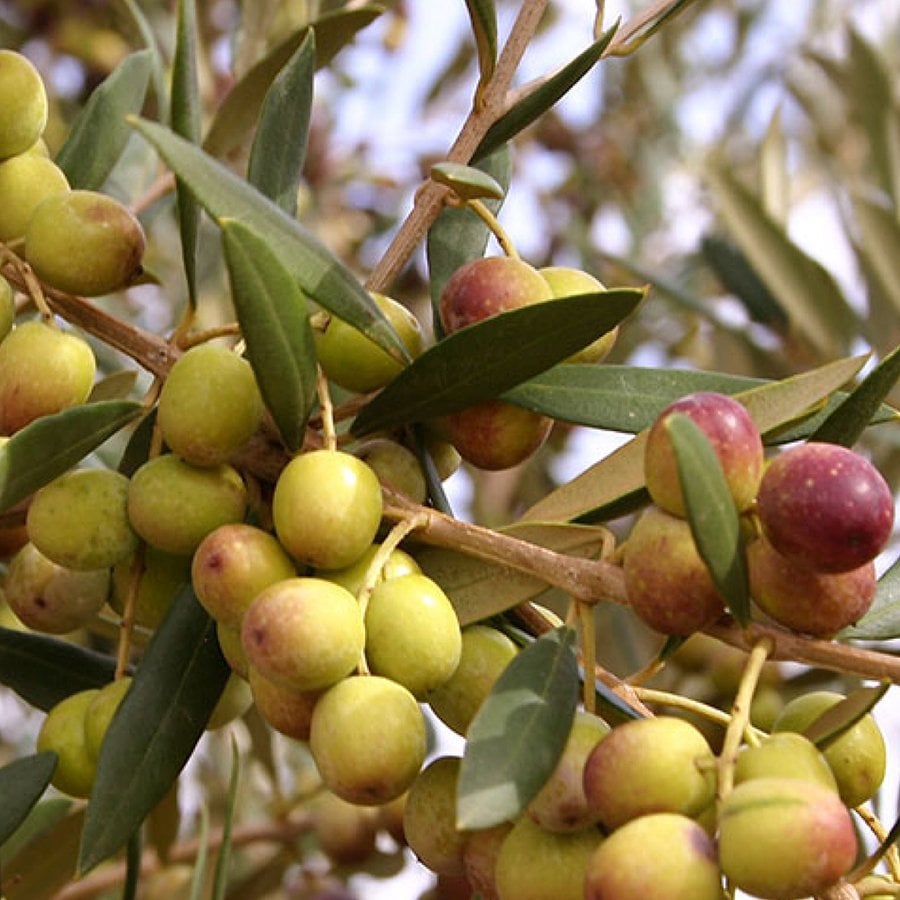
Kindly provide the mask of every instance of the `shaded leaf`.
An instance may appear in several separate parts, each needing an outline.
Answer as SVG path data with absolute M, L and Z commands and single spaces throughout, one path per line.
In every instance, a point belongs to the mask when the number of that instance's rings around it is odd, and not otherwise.
M 613 328 L 630 314 L 644 296 L 642 290 L 620 289 L 533 304 L 496 315 L 454 333 L 429 349 L 404 370 L 360 412 L 350 429 L 357 435 L 455 412 L 480 401 L 500 395 L 513 386 L 550 367 Z
M 505 193 L 503 188 L 492 176 L 478 168 L 450 162 L 442 162 L 432 166 L 430 175 L 433 180 L 452 189 L 455 194 L 463 200 L 483 198 L 502 199 Z
M 873 602 L 865 616 L 855 624 L 844 629 L 838 637 L 842 639 L 865 640 L 889 640 L 900 636 L 900 559 L 899 557 L 881 577 L 878 582 Z
M 100 751 L 96 779 L 88 809 L 78 861 L 80 873 L 86 872 L 121 849 L 170 788 L 190 756 L 223 689 L 230 670 L 222 656 L 215 633 L 215 625 L 196 600 L 190 588 L 185 588 L 178 596 L 150 642 L 130 688 L 112 720 Z
M 115 672 L 115 658 L 47 635 L 4 628 L 0 628 L 0 683 L 14 691 L 33 707 L 46 711 L 70 695 L 80 691 L 102 687 L 113 679 Z
M 811 740 L 820 750 L 824 750 L 873 709 L 886 693 L 890 686 L 887 681 L 877 686 L 859 688 L 826 710 L 803 730 L 803 734 Z
M 292 217 L 296 214 L 298 188 L 305 158 L 313 95 L 313 80 L 315 68 L 315 52 L 314 31 L 308 30 L 301 44 L 274 80 L 265 97 L 248 164 L 248 180 Z
M 676 459 L 680 485 L 684 496 L 687 515 L 695 545 L 727 607 L 740 625 L 745 626 L 750 622 L 749 585 L 747 567 L 738 514 L 718 458 L 707 437 L 695 422 L 683 414 L 677 413 L 665 418 L 665 425 Z
M 900 271 L 896 262 L 900 257 L 900 224 L 894 212 L 883 205 L 862 197 L 855 197 L 852 206 L 855 220 L 859 229 L 859 250 L 864 256 L 875 275 L 886 296 L 891 302 L 895 315 L 900 314 Z
M 595 65 L 611 42 L 619 26 L 617 22 L 597 40 L 565 66 L 516 103 L 490 127 L 473 154 L 472 161 L 478 161 L 492 153 L 515 136 L 558 102 Z
M 707 174 L 719 211 L 729 230 L 755 269 L 788 314 L 792 327 L 800 333 L 824 356 L 835 356 L 846 348 L 849 335 L 860 333 L 861 324 L 846 302 L 833 276 L 819 263 L 794 244 L 783 229 L 765 213 L 758 200 L 724 167 L 713 167 Z
M 201 802 L 199 812 L 200 824 L 198 836 L 198 851 L 194 863 L 189 896 L 186 900 L 202 900 L 204 892 L 206 871 L 209 848 L 209 811 L 205 802 Z
M 483 256 L 490 236 L 490 231 L 482 219 L 472 210 L 466 207 L 447 207 L 443 209 L 428 231 L 426 249 L 433 311 L 433 324 L 437 339 L 444 337 L 437 309 L 440 295 L 447 280 L 462 265 L 470 260 Z M 505 192 L 509 185 L 511 174 L 511 160 L 508 146 L 505 145 L 479 162 L 477 168 L 493 178 Z M 502 200 L 496 201 L 486 200 L 485 204 L 495 216 L 502 205 Z
M 212 896 L 212 900 L 224 900 L 228 882 L 228 871 L 231 854 L 231 838 L 236 799 L 240 776 L 240 756 L 236 741 L 232 735 L 231 747 L 232 751 L 232 766 L 223 823 L 223 832 L 215 867 Z
M 72 188 L 99 190 L 120 157 L 132 132 L 126 121 L 126 115 L 139 113 L 143 105 L 151 69 L 151 50 L 141 50 L 127 56 L 91 94 L 88 101 L 71 128 L 66 140 L 56 156 L 55 162 L 65 173 Z
M 140 882 L 142 855 L 142 844 L 140 831 L 136 831 L 129 840 L 126 849 L 126 872 L 121 896 L 123 900 L 135 900 Z
M 483 85 L 491 76 L 496 65 L 497 49 L 497 21 L 494 0 L 466 0 L 479 60 L 480 81 Z
M 151 72 L 154 91 L 161 121 L 167 121 L 169 115 L 166 83 L 165 64 L 153 29 L 136 0 L 122 0 L 124 6 L 130 16 L 144 47 L 151 52 Z
M 515 657 L 500 676 L 470 725 L 458 783 L 457 808 L 457 828 L 462 829 L 488 828 L 515 818 L 538 792 L 556 766 L 569 734 L 579 694 L 578 674 L 574 648 L 576 634 L 571 628 L 559 628 L 539 638 Z
M 217 220 L 236 219 L 260 236 L 307 295 L 363 333 L 396 358 L 406 361 L 409 356 L 405 346 L 369 294 L 351 273 L 312 235 L 265 196 L 200 149 L 157 124 L 144 120 L 132 119 L 132 124 L 156 149 L 175 174 L 183 179 L 209 214 Z
M 218 108 L 203 143 L 204 149 L 213 156 L 224 157 L 241 144 L 256 124 L 266 93 L 276 76 L 306 38 L 308 29 L 304 27 L 292 33 L 270 51 L 237 81 Z M 315 35 L 316 67 L 326 66 L 338 51 L 348 44 L 358 32 L 370 24 L 384 12 L 385 7 L 378 4 L 368 4 L 354 9 L 340 10 L 323 16 L 312 25 Z
M 255 374 L 263 397 L 288 448 L 295 451 L 301 446 L 306 422 L 315 399 L 316 383 L 315 350 L 304 297 L 292 278 L 258 235 L 236 220 L 224 220 L 221 225 L 234 305 L 247 347 L 247 355 Z
M 57 763 L 58 758 L 55 753 L 41 752 L 15 760 L 0 768 L 0 795 L 4 799 L 0 809 L 0 845 L 4 844 L 23 823 L 49 784 Z
M 9 861 L 13 858 L 26 846 L 57 825 L 70 811 L 73 805 L 73 799 L 66 797 L 52 797 L 40 801 L 31 808 L 24 820 L 14 833 L 0 845 L 0 870 L 4 870 Z
M 16 433 L 0 449 L 0 510 L 7 510 L 73 466 L 141 413 L 142 405 L 133 401 L 111 400 L 77 406 L 38 419 Z
M 195 144 L 199 142 L 201 131 L 201 112 L 197 57 L 197 47 L 198 39 L 195 0 L 178 0 L 176 17 L 176 40 L 172 66 L 171 124 L 173 132 Z M 184 182 L 176 179 L 177 215 L 181 240 L 182 257 L 188 291 L 189 302 L 193 308 L 197 301 L 197 257 L 201 212 L 199 205 Z
M 790 191 L 790 182 L 787 164 L 787 150 L 785 134 L 781 119 L 781 109 L 779 105 L 773 113 L 760 148 L 760 190 L 762 207 L 770 218 L 782 226 L 786 226 L 789 209 Z

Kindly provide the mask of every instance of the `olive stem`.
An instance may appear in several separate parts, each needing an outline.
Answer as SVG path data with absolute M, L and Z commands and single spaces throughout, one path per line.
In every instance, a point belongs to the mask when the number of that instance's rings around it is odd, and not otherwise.
M 114 678 L 117 680 L 123 677 L 129 664 L 139 591 L 145 568 L 146 544 L 141 540 L 134 554 L 129 570 L 127 590 L 120 622 L 115 673 Z
M 494 214 L 483 201 L 476 199 L 469 199 L 462 205 L 467 206 L 477 214 L 494 235 L 506 256 L 516 259 L 520 258 L 513 241 Z
M 847 880 L 855 883 L 871 873 L 881 860 L 885 859 L 893 879 L 900 882 L 900 854 L 895 843 L 885 846 L 888 835 L 887 831 L 874 813 L 863 806 L 854 807 L 854 812 L 861 818 L 879 842 L 879 848 L 863 861 L 847 876 Z
M 321 367 L 317 365 L 317 375 L 316 388 L 320 411 L 320 416 L 322 424 L 323 442 L 324 449 L 334 452 L 337 448 L 337 438 L 334 421 L 334 411 L 327 379 Z
M 580 626 L 581 647 L 584 673 L 595 672 L 597 664 L 596 649 L 596 629 L 594 604 L 582 602 L 576 599 L 574 603 L 576 608 Z M 593 715 L 596 711 L 596 693 L 592 679 L 585 677 L 583 681 L 583 701 L 585 710 Z

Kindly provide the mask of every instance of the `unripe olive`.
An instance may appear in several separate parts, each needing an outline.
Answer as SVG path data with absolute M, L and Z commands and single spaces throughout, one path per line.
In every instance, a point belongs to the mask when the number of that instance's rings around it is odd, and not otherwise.
M 248 665 L 247 676 L 254 702 L 261 717 L 275 730 L 290 737 L 303 741 L 309 741 L 312 716 L 316 703 L 322 691 L 301 691 L 263 677 L 255 667 Z
M 102 744 L 112 719 L 125 696 L 130 688 L 132 680 L 131 676 L 124 676 L 109 683 L 98 691 L 87 708 L 85 714 L 85 745 L 88 752 L 95 760 L 99 757 Z
M 243 716 L 253 704 L 253 697 L 251 689 L 246 680 L 232 672 L 225 684 L 223 691 L 211 713 L 206 725 L 206 731 L 217 730 Z
M 381 545 L 376 543 L 372 545 L 353 564 L 340 569 L 318 570 L 317 575 L 342 586 L 355 596 L 358 595 L 363 586 L 369 568 Z M 376 583 L 405 575 L 422 573 L 414 558 L 400 548 L 394 548 L 382 568 Z
M 760 744 L 744 748 L 737 757 L 734 773 L 735 784 L 761 777 L 786 777 L 813 781 L 837 792 L 837 783 L 825 757 L 811 741 L 801 734 L 787 731 L 767 735 Z
M 420 700 L 451 677 L 459 662 L 461 650 L 460 626 L 454 609 L 446 595 L 436 583 L 422 574 L 411 574 L 379 582 L 371 594 L 365 614 L 365 647 L 368 664 L 373 673 L 383 675 L 403 685 Z
M 410 787 L 424 760 L 426 749 L 425 721 L 414 696 L 399 684 L 375 675 L 349 677 L 339 682 L 320 697 L 313 712 L 309 744 L 315 763 L 326 786 L 349 802 L 371 805 L 384 803 L 401 795 Z
M 510 821 L 487 829 L 481 829 L 470 832 L 463 851 L 463 861 L 466 878 L 474 891 L 478 892 L 484 900 L 499 900 L 496 881 L 496 872 L 497 860 L 504 841 L 514 827 Z
M 374 538 L 382 516 L 382 497 L 380 484 L 372 469 L 356 457 L 341 451 L 317 450 L 295 456 L 281 472 L 274 491 L 272 511 L 276 534 L 284 547 L 298 561 L 323 569 L 338 569 L 352 564 L 368 549 Z
M 81 627 L 93 618 L 105 603 L 109 588 L 110 575 L 107 569 L 81 572 L 61 567 L 44 556 L 29 542 L 15 556 L 8 567 L 5 583 L 6 596 L 10 607 L 24 624 L 38 631 L 54 634 L 63 634 Z
M 352 804 L 328 791 L 324 791 L 314 797 L 308 806 L 319 847 L 334 863 L 341 865 L 360 864 L 376 850 L 377 816 L 375 809 Z
M 51 782 L 58 790 L 75 797 L 89 797 L 96 774 L 96 759 L 86 746 L 85 723 L 87 710 L 99 692 L 95 688 L 70 695 L 50 709 L 37 737 L 37 752 L 51 751 L 57 754 L 58 760 Z
M 226 462 L 257 431 L 263 412 L 263 402 L 250 363 L 226 347 L 210 344 L 203 344 L 189 349 L 175 362 L 167 377 L 159 398 L 158 421 L 164 440 L 173 452 L 192 464 L 203 466 L 215 465 Z
M 238 472 L 228 465 L 202 468 L 190 465 L 172 453 L 150 459 L 137 469 L 131 478 L 128 496 L 128 514 L 132 527 L 148 543 L 161 550 L 178 555 L 192 554 L 204 538 L 221 525 L 242 521 L 247 501 L 245 485 Z
M 87 296 L 99 296 L 128 286 L 140 272 L 145 243 L 143 229 L 135 216 L 123 205 L 112 197 L 94 191 L 74 190 L 67 193 L 50 196 L 37 206 L 32 215 L 25 234 L 25 256 L 38 277 L 51 286 L 68 293 Z
M 106 469 L 80 469 L 65 473 L 36 492 L 29 507 L 26 521 L 29 538 L 44 555 L 60 565 L 77 570 L 90 570 L 111 567 L 133 553 L 137 545 L 137 537 L 129 523 L 127 511 L 128 479 L 117 471 Z
M 249 678 L 249 667 L 241 641 L 240 628 L 226 626 L 219 622 L 216 626 L 217 638 L 222 654 L 232 671 L 245 679 Z
M 171 554 L 146 544 L 143 550 L 143 564 L 134 607 L 134 621 L 136 625 L 152 630 L 159 626 L 180 589 L 191 581 L 191 560 L 189 556 Z M 118 614 L 123 615 L 131 583 L 134 559 L 133 555 L 115 565 L 112 572 L 112 592 L 108 602 Z
M 8 243 L 23 237 L 33 214 L 38 205 L 48 197 L 67 193 L 70 189 L 68 181 L 62 170 L 51 159 L 28 153 L 23 153 L 0 162 L 0 240 Z
M 0 276 L 0 342 L 9 334 L 12 329 L 15 317 L 15 303 L 14 292 L 10 283 L 4 277 Z
M 0 344 L 0 432 L 12 434 L 39 417 L 52 414 L 84 402 L 92 389 L 96 366 L 93 352 L 87 342 L 77 335 L 64 332 L 38 319 L 18 325 Z
M 41 76 L 35 67 L 24 55 L 4 48 L 0 53 L 0 159 L 10 157 L 25 151 L 40 138 L 46 125 L 48 114 L 47 96 Z
M 408 448 L 394 441 L 384 438 L 374 438 L 359 445 L 354 451 L 354 455 L 366 462 L 373 470 L 381 483 L 419 504 L 425 504 L 427 497 L 427 490 L 424 472 L 415 454 Z
M 403 365 L 363 334 L 336 316 L 328 316 L 313 332 L 318 360 L 327 377 L 340 386 L 355 392 L 364 393 L 383 387 L 403 369 Z M 415 316 L 400 303 L 382 294 L 373 293 L 372 297 L 395 330 L 413 359 L 422 351 L 421 329 Z

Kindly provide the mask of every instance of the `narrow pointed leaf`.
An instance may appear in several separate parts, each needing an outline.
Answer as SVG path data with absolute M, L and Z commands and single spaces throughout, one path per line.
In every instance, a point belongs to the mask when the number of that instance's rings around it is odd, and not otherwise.
M 820 750 L 824 750 L 872 710 L 884 696 L 891 684 L 883 682 L 877 686 L 860 688 L 854 691 L 819 715 L 803 732 Z
M 0 448 L 0 510 L 7 510 L 74 465 L 140 414 L 142 410 L 141 404 L 130 401 L 103 401 L 70 408 L 58 413 L 40 418 L 18 432 Z
M 138 830 L 129 839 L 126 849 L 126 870 L 122 893 L 122 900 L 135 900 L 140 880 L 142 856 L 142 847 L 141 834 Z
M 217 220 L 236 219 L 259 235 L 305 293 L 321 305 L 356 328 L 398 359 L 408 360 L 408 353 L 403 343 L 369 294 L 351 273 L 312 235 L 265 196 L 200 149 L 157 124 L 144 120 L 132 119 L 132 124 L 156 149 L 173 172 L 185 182 L 208 213 Z
M 265 98 L 248 165 L 248 180 L 292 217 L 296 214 L 298 188 L 305 159 L 313 96 L 313 80 L 315 69 L 315 53 L 314 32 L 310 30 L 292 57 L 274 80 Z
M 127 56 L 91 94 L 90 98 L 73 125 L 65 142 L 56 156 L 55 162 L 65 173 L 72 188 L 100 190 L 121 155 L 132 132 L 126 121 L 126 115 L 139 113 L 143 105 L 151 70 L 151 50 L 141 50 Z
M 226 220 L 221 224 L 235 310 L 247 347 L 247 356 L 254 370 L 263 397 L 288 448 L 296 451 L 302 443 L 304 428 L 315 398 L 316 382 L 315 353 L 305 299 L 292 278 L 258 235 L 236 220 Z
M 220 845 L 215 867 L 213 883 L 212 900 L 224 900 L 228 884 L 228 872 L 231 855 L 231 840 L 234 814 L 241 769 L 241 760 L 236 741 L 232 736 L 231 748 L 232 752 L 232 767 L 224 816 L 222 840 Z
M 426 247 L 432 303 L 434 326 L 438 339 L 444 337 L 437 311 L 440 296 L 447 279 L 465 262 L 483 256 L 490 236 L 489 228 L 474 211 L 466 207 L 456 207 L 446 206 L 428 231 Z M 511 174 L 511 159 L 508 146 L 504 145 L 480 161 L 476 167 L 497 182 L 505 192 L 509 185 Z M 502 206 L 502 200 L 484 200 L 489 210 L 496 216 Z
M 209 811 L 205 802 L 201 802 L 200 809 L 200 824 L 198 836 L 198 851 L 194 861 L 190 892 L 186 900 L 202 900 L 204 892 L 206 876 L 207 860 L 209 849 Z
M 306 38 L 308 29 L 304 27 L 291 34 L 259 60 L 233 87 L 218 109 L 203 142 L 204 149 L 213 156 L 223 158 L 240 145 L 256 124 L 266 93 L 276 76 Z M 315 33 L 316 67 L 320 68 L 327 65 L 337 52 L 349 43 L 358 32 L 370 24 L 384 12 L 385 7 L 378 4 L 366 4 L 355 9 L 338 11 L 323 16 L 311 25 Z
M 173 132 L 196 144 L 200 141 L 201 125 L 200 91 L 198 76 L 197 51 L 198 38 L 195 0 L 179 0 L 177 5 L 176 40 L 172 69 L 171 123 Z M 201 208 L 184 182 L 178 179 L 176 183 L 177 215 L 181 240 L 182 257 L 187 285 L 189 302 L 193 308 L 197 304 L 197 257 L 201 212 Z
M 792 327 L 805 337 L 822 356 L 833 356 L 846 349 L 848 336 L 860 332 L 861 324 L 848 305 L 832 275 L 819 263 L 794 244 L 784 230 L 764 212 L 759 201 L 723 167 L 714 167 L 707 174 L 719 210 L 729 230 L 755 269 L 788 314 Z
M 900 559 L 899 557 L 879 579 L 873 602 L 865 616 L 858 622 L 842 631 L 838 637 L 845 639 L 882 641 L 900 637 Z
M 151 79 L 161 121 L 167 121 L 169 116 L 169 101 L 166 85 L 165 65 L 154 30 L 136 0 L 122 0 L 123 4 L 130 16 L 145 48 L 151 52 Z
M 900 272 L 896 263 L 900 255 L 900 224 L 895 213 L 883 205 L 862 197 L 857 197 L 853 203 L 854 218 L 859 228 L 860 236 L 859 246 L 893 308 L 895 315 L 900 315 Z
M 673 414 L 665 419 L 666 429 L 672 444 L 692 535 L 698 551 L 735 620 L 743 627 L 750 623 L 749 585 L 746 561 L 738 514 L 717 456 L 705 434 L 690 418 L 682 414 Z
M 4 844 L 24 821 L 47 787 L 57 764 L 57 757 L 55 753 L 41 752 L 13 761 L 0 768 L 0 794 L 3 798 L 3 802 L 0 806 L 0 845 Z
M 458 197 L 464 200 L 484 198 L 501 199 L 504 195 L 504 189 L 492 176 L 478 168 L 450 162 L 444 162 L 432 166 L 431 171 L 432 180 L 451 188 Z
M 61 797 L 51 797 L 39 801 L 33 806 L 15 832 L 0 845 L 0 873 L 5 873 L 5 867 L 22 849 L 56 826 L 72 809 L 73 799 Z
M 65 698 L 78 691 L 102 687 L 114 678 L 116 661 L 111 657 L 51 636 L 0 627 L 0 683 L 14 691 L 33 707 L 46 711 Z
M 519 815 L 544 784 L 556 765 L 567 740 L 579 693 L 578 672 L 574 649 L 576 634 L 571 628 L 560 628 L 541 637 L 518 654 L 501 675 L 470 725 L 459 779 L 457 801 L 457 828 L 462 829 L 487 828 L 510 820 Z
M 510 140 L 558 102 L 566 93 L 586 75 L 602 56 L 616 33 L 619 23 L 617 22 L 596 41 L 550 78 L 520 100 L 496 122 L 489 129 L 473 154 L 473 162 L 482 159 Z
M 196 600 L 189 587 L 181 592 L 149 644 L 129 690 L 111 722 L 99 756 L 97 775 L 84 827 L 79 858 L 79 872 L 84 873 L 120 850 L 167 792 L 189 758 L 222 691 L 230 671 L 221 654 L 216 637 L 215 625 Z
M 882 401 L 894 387 L 900 377 L 900 345 L 878 363 L 872 371 L 830 414 L 811 436 L 813 440 L 842 444 L 847 447 L 852 447 L 859 439 L 882 405 Z
M 760 174 L 762 207 L 771 219 L 784 227 L 787 223 L 790 195 L 790 183 L 787 165 L 787 150 L 785 134 L 782 122 L 781 107 L 778 106 L 772 116 L 760 149 Z
M 529 305 L 494 316 L 452 334 L 422 354 L 363 409 L 354 422 L 351 430 L 357 435 L 455 412 L 480 401 L 498 396 L 515 385 L 550 367 L 613 328 L 634 310 L 644 293 L 630 288 Z
M 490 77 L 495 69 L 497 54 L 497 21 L 494 0 L 466 0 L 479 60 L 480 80 L 483 85 Z

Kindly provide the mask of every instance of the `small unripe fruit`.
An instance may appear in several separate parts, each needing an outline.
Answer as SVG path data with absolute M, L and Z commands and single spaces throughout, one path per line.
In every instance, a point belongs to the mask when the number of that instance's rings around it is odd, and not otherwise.
M 65 174 L 53 161 L 45 157 L 24 153 L 0 162 L 0 240 L 8 243 L 23 237 L 34 211 L 42 201 L 51 196 L 66 193 L 70 190 Z
M 463 629 L 459 664 L 448 680 L 428 695 L 428 702 L 436 716 L 458 734 L 465 735 L 472 719 L 486 698 L 497 679 L 518 651 L 513 641 L 497 629 L 484 625 L 472 625 Z
M 798 733 L 784 731 L 766 736 L 759 745 L 745 747 L 737 757 L 734 773 L 735 784 L 761 777 L 783 777 L 813 781 L 837 792 L 837 784 L 825 757 L 810 740 Z
M 382 500 L 381 487 L 375 474 L 364 462 L 349 454 L 340 451 L 318 450 L 296 456 L 281 472 L 275 487 L 272 512 L 276 533 L 280 542 L 297 561 L 324 569 L 338 569 L 352 564 L 368 549 L 374 538 L 382 516 Z
M 49 711 L 37 737 L 37 752 L 51 751 L 57 754 L 58 760 L 51 782 L 58 790 L 75 797 L 88 797 L 92 789 L 96 771 L 96 760 L 86 747 L 85 724 L 87 709 L 99 692 L 95 688 L 73 694 L 58 703 Z
M 33 212 L 25 234 L 25 256 L 37 276 L 51 286 L 68 293 L 87 296 L 99 296 L 128 286 L 140 272 L 145 243 L 143 229 L 135 216 L 113 197 L 93 191 L 75 190 L 46 198 Z
M 313 328 L 317 358 L 327 377 L 336 384 L 350 391 L 365 393 L 385 386 L 404 368 L 403 363 L 391 356 L 370 339 L 344 321 L 334 316 L 329 316 L 317 327 Z M 418 357 L 422 349 L 422 337 L 420 325 L 414 315 L 400 303 L 382 294 L 373 293 L 372 297 L 395 330 L 412 358 Z
M 379 676 L 351 676 L 339 682 L 320 697 L 313 712 L 309 744 L 315 763 L 326 786 L 349 802 L 370 805 L 385 803 L 401 795 L 410 787 L 424 760 L 426 749 L 425 721 L 414 697 L 402 686 Z
M 85 747 L 94 760 L 98 759 L 103 741 L 113 717 L 125 696 L 130 688 L 132 680 L 130 676 L 125 676 L 109 683 L 98 691 L 86 709 L 84 726 L 85 730 Z
M 666 425 L 667 417 L 675 412 L 688 416 L 705 434 L 717 456 L 736 507 L 740 512 L 748 508 L 756 496 L 763 468 L 763 445 L 758 429 L 744 406 L 732 398 L 715 392 L 697 392 L 670 403 L 659 415 L 648 433 L 644 461 L 647 488 L 655 503 L 663 509 L 679 517 L 687 514 L 678 474 L 677 463 Z
M 32 320 L 17 326 L 0 344 L 0 430 L 4 434 L 12 434 L 36 419 L 82 403 L 86 400 L 93 386 L 96 365 L 93 352 L 85 340 L 74 334 L 64 332 L 39 320 Z
M 652 628 L 665 634 L 688 635 L 708 625 L 725 612 L 724 600 L 714 583 L 693 539 L 689 523 L 656 507 L 648 507 L 637 521 L 625 545 L 623 570 L 628 601 L 635 613 Z
M 81 469 L 68 472 L 48 484 L 36 493 L 29 507 L 26 521 L 29 538 L 42 553 L 57 564 L 76 570 L 94 570 L 113 566 L 133 553 L 137 545 L 137 538 L 129 523 L 127 512 L 128 479 L 116 471 L 105 469 Z
M 434 872 L 447 875 L 461 875 L 464 871 L 463 859 L 464 849 L 469 833 L 456 829 L 456 797 L 461 760 L 457 757 L 443 756 L 434 760 L 419 773 L 408 792 L 404 812 L 404 832 L 407 844 L 422 863 Z
M 723 895 L 713 839 L 692 819 L 675 813 L 658 813 L 642 816 L 627 823 L 607 837 L 594 853 L 588 864 L 584 900 L 645 900 L 656 897 L 672 900 L 719 900 Z
M 392 440 L 377 438 L 362 443 L 355 449 L 354 454 L 372 468 L 381 483 L 419 504 L 425 504 L 427 497 L 427 490 L 424 472 L 415 454 L 406 447 Z
M 857 842 L 853 823 L 847 810 L 834 791 L 809 781 L 781 778 L 759 778 L 737 785 L 725 798 L 719 814 L 719 862 L 723 872 L 736 887 L 753 895 L 778 900 L 792 900 L 820 894 L 833 885 L 850 869 L 856 858 Z
M 499 900 L 496 881 L 496 869 L 498 857 L 504 841 L 512 830 L 514 824 L 507 822 L 490 828 L 470 832 L 463 851 L 463 860 L 465 875 L 473 891 L 477 891 L 484 900 Z
M 189 556 L 169 554 L 146 544 L 143 551 L 143 563 L 134 611 L 134 621 L 136 625 L 152 630 L 159 626 L 180 589 L 190 582 L 190 572 L 191 560 Z M 112 591 L 109 601 L 110 607 L 123 616 L 132 577 L 134 557 L 130 556 L 113 567 L 112 575 Z
M 247 608 L 257 595 L 272 584 L 296 576 L 295 566 L 273 535 L 256 527 L 243 523 L 232 523 L 218 527 L 204 538 L 193 555 L 191 566 L 191 579 L 197 598 L 213 618 L 226 626 L 239 627 Z
M 356 597 L 362 588 L 370 566 L 381 545 L 376 543 L 372 545 L 352 565 L 339 569 L 321 570 L 317 575 L 342 586 Z M 382 568 L 377 583 L 410 574 L 419 574 L 421 570 L 413 557 L 396 547 L 390 554 L 387 561 Z
M 220 697 L 212 711 L 205 727 L 208 732 L 219 729 L 243 716 L 254 703 L 251 689 L 246 680 L 232 672 L 227 681 Z
M 35 67 L 24 55 L 4 48 L 0 53 L 0 160 L 24 152 L 39 139 L 46 125 L 48 114 L 47 96 L 41 76 Z
M 128 497 L 128 514 L 132 527 L 148 543 L 161 550 L 178 555 L 191 555 L 205 537 L 221 525 L 242 521 L 246 508 L 246 489 L 239 473 L 228 465 L 205 468 L 190 465 L 172 453 L 151 459 L 138 468 L 131 479 Z
M 848 448 L 831 443 L 811 442 L 793 447 L 776 456 L 767 467 L 759 488 L 757 507 L 764 534 L 779 553 L 804 566 L 821 572 L 836 573 L 851 571 L 874 559 L 890 537 L 894 519 L 894 504 L 892 491 L 879 471 L 866 459 Z
M 564 834 L 547 831 L 534 823 L 529 817 L 525 816 L 518 820 L 501 845 L 495 869 L 497 896 L 502 900 L 584 900 L 583 886 L 589 861 L 603 839 L 600 832 L 593 828 L 577 832 Z
M 366 639 L 360 607 L 355 598 L 340 586 L 321 579 L 295 577 L 274 583 L 257 595 L 245 612 L 241 626 L 241 640 L 248 663 L 269 679 L 301 691 L 325 689 L 351 673 L 359 662 Z
M 229 349 L 218 345 L 202 344 L 186 351 L 174 364 L 167 377 L 160 395 L 158 409 L 158 422 L 164 440 L 171 450 L 188 462 L 204 467 L 227 462 L 258 429 L 263 413 L 263 402 L 250 363 Z
M 830 574 L 817 571 L 779 554 L 765 538 L 761 537 L 749 545 L 747 553 L 751 595 L 759 607 L 776 622 L 793 630 L 816 636 L 829 637 L 862 618 L 873 602 L 877 585 L 874 563 L 870 562 L 850 571 Z
M 12 329 L 16 314 L 14 292 L 10 283 L 0 275 L 0 342 L 9 334 Z
M 823 754 L 833 773 L 841 799 L 847 806 L 856 807 L 873 797 L 883 781 L 886 768 L 886 745 L 880 729 L 872 714 L 867 714 L 824 748 Z M 813 691 L 794 698 L 787 703 L 773 725 L 774 732 L 802 732 L 825 711 L 843 699 L 841 694 L 831 691 Z
M 249 667 L 241 641 L 240 628 L 225 626 L 220 623 L 216 623 L 216 635 L 222 654 L 232 671 L 245 679 L 249 678 Z
M 675 812 L 690 816 L 697 814 L 709 804 L 714 794 L 714 757 L 706 740 L 697 728 L 683 720 L 668 715 L 629 721 L 615 728 L 593 748 L 584 768 L 584 786 L 587 802 L 607 828 L 614 829 L 639 816 L 655 812 Z
M 261 717 L 275 730 L 290 737 L 303 741 L 309 741 L 313 710 L 322 691 L 300 691 L 264 678 L 252 665 L 247 667 L 247 675 L 254 702 Z
M 460 626 L 453 606 L 440 587 L 432 580 L 421 574 L 412 574 L 379 582 L 370 596 L 365 615 L 365 648 L 367 661 L 372 672 L 390 678 L 406 687 L 416 698 L 422 700 L 431 691 L 443 684 L 451 677 L 459 662 L 461 650 Z
M 63 634 L 81 627 L 93 618 L 104 604 L 109 590 L 110 573 L 107 569 L 81 572 L 58 566 L 43 555 L 29 542 L 15 555 L 7 571 L 5 582 L 7 602 L 18 618 L 31 629 L 52 634 Z
M 334 863 L 341 865 L 359 864 L 375 851 L 377 828 L 376 810 L 349 803 L 331 792 L 325 791 L 315 796 L 309 806 L 315 834 L 320 848 Z

